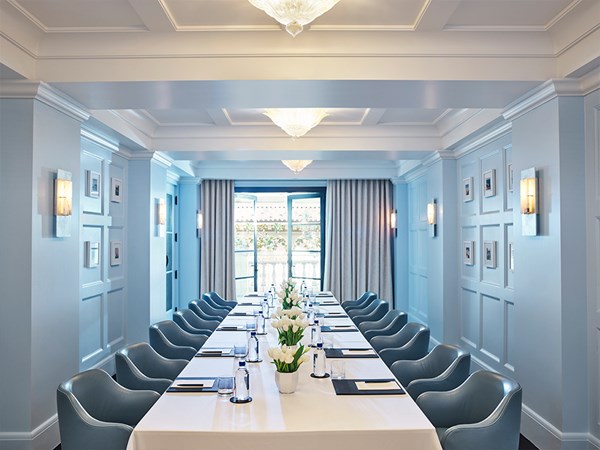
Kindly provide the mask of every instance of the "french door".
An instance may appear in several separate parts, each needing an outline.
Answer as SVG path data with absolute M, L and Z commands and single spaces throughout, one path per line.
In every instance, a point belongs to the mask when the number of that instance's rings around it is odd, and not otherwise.
M 323 248 L 322 244 L 324 231 L 323 224 L 323 208 L 313 208 L 316 199 L 320 199 L 321 195 L 317 193 L 288 195 L 288 277 L 299 282 L 305 280 L 307 284 L 320 290 L 323 267 Z
M 248 194 L 235 194 L 235 271 L 236 293 L 241 296 L 244 293 L 257 291 L 257 274 L 258 270 L 257 261 L 257 225 L 256 212 L 257 196 Z

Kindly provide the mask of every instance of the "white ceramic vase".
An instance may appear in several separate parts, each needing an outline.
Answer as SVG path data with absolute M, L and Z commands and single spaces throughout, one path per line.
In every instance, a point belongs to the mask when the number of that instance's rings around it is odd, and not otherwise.
M 297 387 L 298 381 L 298 371 L 294 372 L 286 373 L 275 372 L 275 378 L 276 384 L 281 394 L 290 394 L 295 392 Z

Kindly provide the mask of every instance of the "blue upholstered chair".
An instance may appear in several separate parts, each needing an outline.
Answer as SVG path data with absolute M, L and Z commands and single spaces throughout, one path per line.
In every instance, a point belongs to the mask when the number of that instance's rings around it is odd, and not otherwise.
M 200 307 L 200 304 L 202 308 L 208 315 L 220 317 L 222 320 L 229 314 L 230 308 L 224 308 L 214 303 L 212 299 L 206 294 L 203 294 L 201 298 L 196 300 L 196 301 Z
M 366 301 L 363 307 L 357 308 L 351 308 L 346 311 L 349 317 L 352 318 L 356 316 L 362 315 L 362 316 L 370 314 L 374 309 L 378 306 L 380 299 L 373 299 Z
M 352 321 L 358 326 L 363 322 L 372 321 L 376 321 L 384 317 L 389 311 L 390 307 L 388 302 L 382 299 L 378 299 L 373 303 L 374 307 L 369 313 L 365 314 L 355 315 L 351 317 Z
M 201 295 L 201 300 L 204 301 L 210 306 L 214 309 L 219 310 L 223 310 L 228 312 L 232 310 L 234 308 L 228 305 L 222 304 L 221 304 L 215 301 L 209 294 L 210 293 L 205 293 Z
M 399 332 L 389 336 L 376 336 L 371 339 L 370 343 L 379 354 L 380 358 L 390 367 L 395 362 L 399 360 L 415 360 L 424 357 L 428 352 L 430 333 L 429 328 L 424 325 L 417 323 L 407 323 Z
M 470 373 L 470 354 L 457 346 L 442 344 L 437 346 L 428 354 L 419 360 L 401 360 L 392 364 L 390 369 L 405 388 L 409 395 L 415 400 L 421 393 L 428 391 L 449 391 L 459 386 L 466 380 Z
M 141 390 L 152 390 L 162 394 L 185 367 L 189 361 L 182 359 L 168 359 L 160 355 L 148 343 L 138 343 L 126 347 L 118 351 L 115 355 L 116 371 L 117 382 L 128 389 Z
M 203 328 L 199 328 L 193 325 L 192 326 L 192 322 L 198 321 L 197 325 L 202 325 L 208 322 L 200 318 L 194 313 L 189 309 L 173 312 L 173 321 L 181 328 L 189 333 L 194 334 L 206 335 L 205 336 L 209 337 L 216 328 L 216 326 L 212 329 Z M 187 311 L 189 313 L 186 318 L 183 311 Z M 210 321 L 217 324 L 218 327 L 218 321 Z
M 193 310 L 185 308 L 178 311 L 182 313 L 181 314 L 190 325 L 197 329 L 214 331 L 221 324 L 221 319 L 217 320 L 208 320 L 201 317 Z
M 367 339 L 376 335 L 377 332 L 384 329 L 393 323 L 398 317 L 402 316 L 406 318 L 406 322 L 402 326 L 406 324 L 407 320 L 407 316 L 404 312 L 396 310 L 391 310 L 385 314 L 382 318 L 376 321 L 365 321 L 360 323 L 358 327 L 363 334 Z
M 224 305 L 230 307 L 230 309 L 233 309 L 236 305 L 237 307 L 237 301 L 233 300 L 226 300 L 221 297 L 217 292 L 213 291 L 209 292 L 208 293 L 208 294 L 212 300 L 218 304 Z
M 517 450 L 519 445 L 522 392 L 521 386 L 515 381 L 497 373 L 486 371 L 479 371 L 472 374 L 465 382 L 455 389 L 447 392 L 425 392 L 417 397 L 417 404 L 435 427 L 444 450 Z
M 150 326 L 149 331 L 150 345 L 162 356 L 169 359 L 184 359 L 188 361 L 194 357 L 198 350 L 208 338 L 202 335 L 194 335 L 183 330 L 172 321 L 164 321 Z
M 224 318 L 221 314 L 215 314 L 214 309 L 209 306 L 205 301 L 199 300 L 193 300 L 189 302 L 188 307 L 196 314 L 201 318 L 205 320 L 221 322 Z
M 347 300 L 342 302 L 341 305 L 347 312 L 349 308 L 350 309 L 357 307 L 359 308 L 366 304 L 368 301 L 376 299 L 378 297 L 376 293 L 369 291 L 364 292 L 358 299 L 354 300 Z
M 161 395 L 153 391 L 130 390 L 120 385 L 105 372 L 99 369 L 93 369 L 78 374 L 61 384 L 57 390 L 57 406 L 62 450 L 125 450 L 131 433 L 136 425 Z

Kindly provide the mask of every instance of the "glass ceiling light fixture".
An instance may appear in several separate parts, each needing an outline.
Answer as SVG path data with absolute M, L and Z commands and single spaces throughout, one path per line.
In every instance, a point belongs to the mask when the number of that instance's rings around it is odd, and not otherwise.
M 305 168 L 312 163 L 312 160 L 282 160 L 282 163 L 291 170 L 295 173 L 297 174 L 303 170 Z
M 303 27 L 331 9 L 339 0 L 248 0 L 252 5 L 260 9 L 283 25 L 288 33 L 294 37 L 303 31 Z
M 280 109 L 266 109 L 263 114 L 270 118 L 273 123 L 279 127 L 289 135 L 294 138 L 298 138 L 303 136 L 309 131 L 320 123 L 328 114 L 324 109 L 314 108 L 282 108 Z

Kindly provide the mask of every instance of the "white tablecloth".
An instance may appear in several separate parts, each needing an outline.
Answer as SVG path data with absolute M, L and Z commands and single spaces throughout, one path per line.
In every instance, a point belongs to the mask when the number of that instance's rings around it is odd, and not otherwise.
M 268 335 L 259 337 L 263 362 L 249 365 L 252 402 L 248 404 L 232 404 L 227 397 L 221 397 L 214 393 L 167 393 L 162 396 L 135 428 L 129 442 L 128 450 L 282 450 L 414 450 L 441 449 L 434 428 L 408 395 L 336 396 L 331 379 L 311 379 L 312 365 L 309 361 L 301 366 L 297 390 L 294 394 L 283 395 L 278 392 L 274 377 L 275 368 L 266 352 L 269 346 L 275 346 L 277 339 L 275 331 L 268 325 Z M 193 359 L 179 376 L 184 377 L 232 376 L 234 367 L 234 357 L 201 357 Z M 345 359 L 346 378 L 393 378 L 392 374 L 380 359 Z M 236 343 L 246 343 L 246 332 L 230 331 L 217 331 L 211 335 L 204 347 L 231 346 Z M 326 338 L 332 338 L 334 347 L 371 347 L 359 332 L 325 333 Z M 222 325 L 244 324 L 252 318 L 229 316 Z M 348 318 L 325 319 L 325 325 L 352 323 Z M 344 311 L 340 306 L 320 307 L 324 311 Z M 237 306 L 235 311 L 253 309 L 248 307 Z

